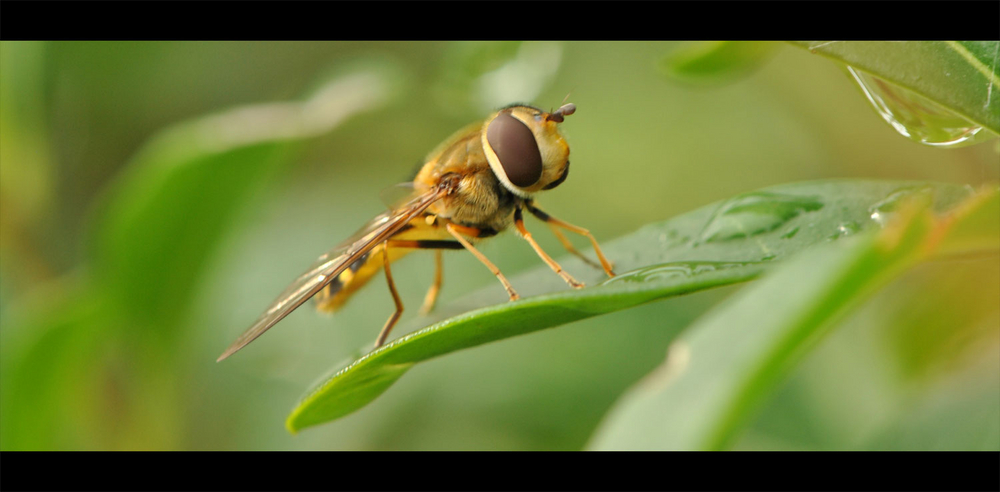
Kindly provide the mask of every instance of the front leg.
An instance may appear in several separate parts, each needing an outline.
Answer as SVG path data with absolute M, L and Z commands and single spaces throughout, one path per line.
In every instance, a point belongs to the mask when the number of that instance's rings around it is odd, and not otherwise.
M 522 209 L 519 205 L 515 210 L 514 219 L 515 226 L 520 234 L 533 248 L 541 258 L 553 271 L 559 275 L 573 288 L 581 288 L 585 286 L 583 283 L 576 280 L 561 268 L 562 267 L 543 251 L 540 246 L 526 229 L 523 223 Z
M 449 222 L 446 226 L 446 230 L 466 249 L 480 260 L 498 279 L 501 282 L 508 294 L 510 301 L 518 300 L 520 297 L 515 291 L 510 283 L 495 265 L 491 262 L 468 241 L 462 235 L 467 235 L 470 237 L 482 237 L 486 232 L 477 228 L 463 226 Z
M 607 260 L 594 236 L 586 229 L 564 222 L 549 215 L 535 206 L 532 200 L 525 200 L 524 204 L 528 211 L 544 222 L 556 227 L 560 227 L 585 236 L 590 240 L 599 259 L 602 267 L 609 277 L 614 277 L 615 273 L 613 272 L 611 263 Z M 575 251 L 570 247 L 566 247 L 571 252 Z M 564 246 L 569 242 L 563 242 Z

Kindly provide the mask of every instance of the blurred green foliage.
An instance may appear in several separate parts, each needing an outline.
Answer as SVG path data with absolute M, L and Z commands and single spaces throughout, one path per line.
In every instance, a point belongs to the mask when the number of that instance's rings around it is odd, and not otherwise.
M 686 81 L 696 85 L 729 82 L 758 68 L 781 47 L 782 43 L 771 41 L 705 41 L 690 44 L 669 53 L 662 62 L 662 67 L 666 75 L 676 80 Z
M 730 447 L 756 404 L 770 393 L 772 387 L 794 363 L 821 339 L 832 323 L 891 279 L 936 253 L 944 237 L 945 249 L 956 223 L 1000 216 L 1000 194 L 995 191 L 971 198 L 956 211 L 939 218 L 930 213 L 931 200 L 926 195 L 904 204 L 884 230 L 843 241 L 820 245 L 777 267 L 775 272 L 704 318 L 673 344 L 663 367 L 622 399 L 593 442 L 595 449 L 721 450 Z M 981 230 L 979 236 L 992 242 L 991 249 L 1000 249 L 1000 222 Z
M 660 364 L 677 334 L 738 288 L 726 287 L 650 304 L 459 352 L 414 367 L 405 379 L 360 412 L 292 437 L 281 424 L 304 388 L 337 361 L 351 361 L 368 345 L 392 308 L 382 286 L 366 289 L 332 320 L 301 309 L 238 356 L 217 365 L 214 358 L 303 267 L 381 210 L 379 190 L 408 178 L 423 155 L 456 129 L 513 99 L 554 108 L 568 95 L 580 110 L 563 125 L 573 151 L 573 177 L 539 198 L 546 211 L 590 229 L 602 242 L 712 202 L 776 184 L 816 179 L 871 178 L 982 185 L 998 180 L 996 142 L 945 151 L 908 142 L 876 116 L 837 64 L 804 50 L 778 48 L 767 62 L 726 85 L 704 88 L 672 83 L 660 70 L 662 60 L 683 44 L 618 42 L 526 43 L 370 42 L 1 42 L 0 55 L 0 449 L 583 449 L 620 395 Z M 968 255 L 929 263 L 902 274 L 848 316 L 771 391 L 728 442 L 739 449 L 1000 449 L 1000 316 L 996 299 L 1000 257 L 969 233 Z M 441 313 L 480 307 L 448 302 L 496 281 L 470 255 L 448 254 Z M 393 269 L 408 311 L 400 328 L 418 329 L 430 323 L 413 314 L 433 269 L 416 254 Z M 485 253 L 508 274 L 538 266 L 538 259 L 522 241 L 508 233 L 482 246 Z M 560 244 L 543 232 L 535 235 L 547 250 L 558 251 Z M 368 77 L 362 85 L 340 85 L 356 76 Z M 990 128 L 991 105 L 979 120 Z

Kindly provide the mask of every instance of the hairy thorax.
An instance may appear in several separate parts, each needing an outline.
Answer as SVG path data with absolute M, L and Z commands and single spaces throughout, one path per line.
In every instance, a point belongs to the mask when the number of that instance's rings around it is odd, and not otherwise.
M 497 232 L 504 230 L 512 224 L 514 210 L 518 199 L 502 185 L 490 167 L 478 138 L 468 138 L 459 141 L 446 152 L 423 167 L 415 179 L 416 186 L 426 189 L 436 186 L 445 175 L 454 174 L 460 176 L 458 187 L 454 193 L 444 197 L 429 208 L 429 212 L 459 225 Z
M 480 172 L 466 176 L 461 180 L 458 192 L 443 199 L 440 204 L 439 212 L 440 216 L 460 225 L 499 232 L 510 226 L 513 221 L 513 215 L 517 199 L 512 193 L 505 189 L 493 173 L 488 168 Z

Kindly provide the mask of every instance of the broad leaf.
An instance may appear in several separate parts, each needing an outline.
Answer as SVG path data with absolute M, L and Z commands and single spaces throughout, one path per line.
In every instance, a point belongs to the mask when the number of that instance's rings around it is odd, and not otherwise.
M 810 41 L 794 43 L 812 52 L 831 58 L 925 97 L 970 121 L 986 128 L 996 134 L 1000 134 L 1000 41 L 908 41 L 904 42 Z
M 402 337 L 322 379 L 290 414 L 287 424 L 292 432 L 350 414 L 376 398 L 416 363 L 457 350 L 547 328 L 663 298 L 753 279 L 788 255 L 815 245 L 879 226 L 895 209 L 896 203 L 911 195 L 926 196 L 941 210 L 948 209 L 972 191 L 961 186 L 918 183 L 853 181 L 836 181 L 785 185 L 745 194 L 697 210 L 659 224 L 649 225 L 630 235 L 603 245 L 621 275 L 597 285 L 604 278 L 576 259 L 559 260 L 569 271 L 589 273 L 577 276 L 593 287 L 568 291 L 560 279 L 544 266 L 510 280 L 523 296 L 530 296 L 516 302 L 504 302 L 503 289 L 492 285 L 446 308 L 443 314 L 465 312 Z M 499 304 L 469 312 L 465 311 L 491 303 Z

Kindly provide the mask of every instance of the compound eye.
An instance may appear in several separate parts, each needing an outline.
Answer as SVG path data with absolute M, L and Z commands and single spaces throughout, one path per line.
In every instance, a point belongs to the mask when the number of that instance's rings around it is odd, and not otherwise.
M 517 187 L 525 188 L 537 183 L 542 174 L 543 168 L 541 154 L 534 136 L 530 129 L 521 121 L 507 113 L 501 113 L 487 126 L 487 141 L 498 159 L 508 180 Z

